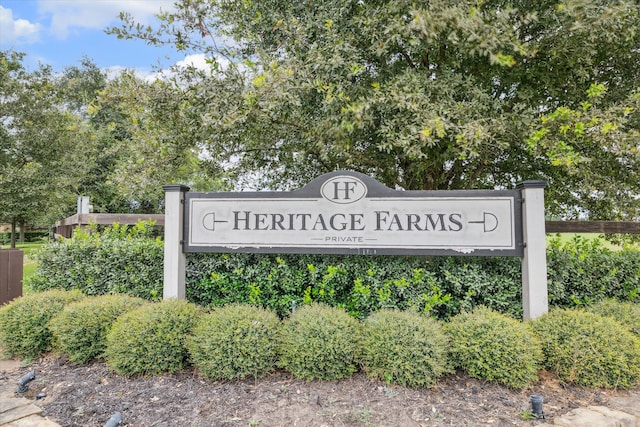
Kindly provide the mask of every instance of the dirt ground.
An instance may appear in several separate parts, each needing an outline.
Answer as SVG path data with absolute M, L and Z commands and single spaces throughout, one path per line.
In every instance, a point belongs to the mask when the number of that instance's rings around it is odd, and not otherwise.
M 530 389 L 520 391 L 473 379 L 461 373 L 444 377 L 434 388 L 417 390 L 390 385 L 371 379 L 360 373 L 348 379 L 336 382 L 299 380 L 284 372 L 277 372 L 263 379 L 234 382 L 212 382 L 204 379 L 191 370 L 158 377 L 141 377 L 129 378 L 114 374 L 102 363 L 97 362 L 84 366 L 74 366 L 62 358 L 49 355 L 25 367 L 8 372 L 0 372 L 0 379 L 18 378 L 31 368 L 38 373 L 25 396 L 33 399 L 39 393 L 46 393 L 46 397 L 38 402 L 46 416 L 64 426 L 103 426 L 115 412 L 121 412 L 125 426 L 218 426 L 222 427 L 251 426 L 468 426 L 530 426 L 542 424 L 545 420 L 527 420 L 527 413 L 531 408 L 529 397 L 535 393 L 544 397 L 543 409 L 547 423 L 576 407 L 594 404 L 606 406 L 608 400 L 625 392 L 586 389 L 561 384 L 553 376 L 543 373 L 543 378 Z

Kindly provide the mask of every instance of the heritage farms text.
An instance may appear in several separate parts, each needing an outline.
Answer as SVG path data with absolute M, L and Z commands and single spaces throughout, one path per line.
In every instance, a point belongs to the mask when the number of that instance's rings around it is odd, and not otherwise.
M 376 210 L 367 214 L 363 213 L 269 213 L 244 210 L 242 211 L 232 211 L 232 229 L 240 231 L 361 231 L 369 230 L 378 231 L 440 231 L 457 232 L 463 230 L 463 214 L 454 212 L 428 213 L 400 213 L 387 210 Z

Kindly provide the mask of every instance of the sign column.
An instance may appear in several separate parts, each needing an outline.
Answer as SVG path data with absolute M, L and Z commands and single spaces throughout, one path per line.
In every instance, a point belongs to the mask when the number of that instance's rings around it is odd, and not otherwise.
M 548 312 L 547 268 L 546 255 L 546 241 L 544 207 L 544 189 L 548 184 L 544 181 L 524 181 L 515 187 L 521 191 L 523 204 L 522 214 L 523 218 L 523 231 L 524 253 L 522 260 L 522 285 L 523 321 L 532 320 Z
M 183 250 L 183 237 L 184 195 L 190 188 L 183 185 L 164 185 L 163 189 L 165 193 L 164 262 L 164 272 L 163 299 L 175 298 L 184 299 L 186 295 L 185 288 L 185 275 L 186 255 Z

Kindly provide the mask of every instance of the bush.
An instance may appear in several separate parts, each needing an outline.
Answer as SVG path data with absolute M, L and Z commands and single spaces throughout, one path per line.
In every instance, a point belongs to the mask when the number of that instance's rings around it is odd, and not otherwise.
M 579 310 L 556 309 L 538 318 L 532 323 L 535 331 L 541 339 L 546 368 L 556 373 L 560 379 L 567 382 L 589 387 L 632 388 L 640 379 L 640 340 L 614 319 Z
M 451 297 L 445 306 L 436 313 L 440 319 L 447 319 L 464 311 L 468 312 L 479 306 L 483 306 L 517 319 L 522 317 L 522 294 L 521 263 L 519 259 L 508 257 L 455 258 L 450 257 L 446 258 L 438 258 L 437 274 L 438 282 L 443 292 Z
M 274 369 L 277 361 L 277 338 L 280 321 L 274 312 L 248 305 L 230 305 L 217 309 L 201 318 L 194 329 L 193 335 L 186 343 L 194 365 L 202 374 L 211 379 L 225 379 L 229 380 L 242 379 L 247 377 L 258 378 Z
M 625 302 L 621 302 L 614 299 L 606 299 L 601 301 L 600 301 L 586 307 L 587 311 L 605 316 L 611 317 L 628 328 L 631 332 L 640 337 L 640 303 Z
M 361 359 L 364 369 L 370 377 L 380 378 L 388 382 L 411 387 L 424 387 L 433 385 L 436 381 L 447 369 L 447 340 L 438 322 L 433 319 L 415 313 L 386 310 L 382 310 L 373 314 L 365 320 L 362 342 L 362 355 Z
M 381 258 L 363 260 L 364 264 L 360 265 L 356 270 L 347 265 L 344 271 L 352 271 L 351 286 L 344 305 L 352 316 L 363 319 L 373 312 L 383 309 L 407 310 L 415 312 L 434 313 L 445 311 L 451 296 L 443 292 L 437 281 L 435 272 L 426 269 L 425 259 L 396 257 L 386 261 Z
M 211 254 L 203 256 L 188 257 L 199 261 L 195 267 L 191 262 L 187 268 L 187 298 L 191 301 L 202 305 L 219 306 L 236 303 L 258 305 L 264 308 L 275 311 L 280 317 L 284 317 L 291 313 L 294 301 L 298 304 L 302 303 L 305 280 L 304 272 L 298 268 L 287 263 L 286 257 L 267 255 L 245 254 Z
M 187 261 L 187 299 L 198 304 L 219 306 L 231 303 L 250 303 L 274 310 L 281 317 L 289 316 L 294 302 L 299 305 L 316 302 L 344 308 L 354 317 L 365 318 L 372 312 L 386 308 L 431 313 L 443 319 L 455 314 L 463 308 L 469 308 L 482 303 L 506 310 L 520 311 L 521 280 L 518 260 L 498 258 L 488 259 L 467 259 L 466 264 L 454 258 L 434 258 L 398 256 L 378 257 L 314 255 L 189 254 Z
M 283 323 L 281 338 L 282 345 L 280 349 L 281 357 L 278 364 L 297 377 L 311 380 L 316 379 L 334 380 L 347 377 L 357 371 L 357 357 L 359 353 L 359 343 L 360 327 L 359 322 L 342 310 L 318 304 L 313 304 L 302 307 Z
M 73 238 L 47 244 L 42 247 L 37 256 L 39 263 L 35 274 L 25 282 L 28 287 L 37 291 L 52 289 L 78 289 L 88 295 L 99 295 L 121 293 L 150 300 L 157 300 L 162 297 L 163 277 L 163 241 L 157 237 L 152 237 L 154 232 L 152 222 L 140 222 L 136 225 L 129 227 L 116 224 L 101 231 L 94 228 L 86 230 L 77 229 Z
M 440 308 L 447 302 L 447 295 L 442 293 L 436 282 L 434 273 L 428 271 L 429 261 L 422 257 L 373 257 L 317 255 L 299 255 L 211 254 L 190 254 L 188 258 L 187 275 L 187 298 L 197 304 L 218 306 L 233 303 L 250 303 L 274 310 L 283 318 L 290 314 L 294 303 L 298 305 L 308 305 L 315 302 L 345 308 L 354 317 L 363 318 L 373 311 L 383 308 L 406 309 L 416 311 L 429 311 Z
M 153 375 L 168 372 L 174 372 L 184 368 L 188 363 L 188 354 L 185 344 L 186 337 L 190 334 L 201 312 L 197 306 L 182 300 L 173 299 L 142 306 L 121 316 L 113 325 L 107 336 L 106 356 L 108 365 L 118 373 L 126 375 L 147 374 Z
M 524 324 L 519 321 L 484 307 L 480 307 L 470 312 L 462 313 L 452 318 L 445 328 L 450 341 L 450 354 L 453 365 L 463 369 L 472 377 L 502 384 L 514 388 L 525 388 L 537 379 L 537 372 L 541 366 L 542 358 L 540 343 L 533 332 Z
M 360 256 L 293 254 L 284 255 L 231 253 L 227 254 L 187 254 L 186 290 L 189 301 L 206 306 L 221 306 L 232 303 L 248 303 L 275 311 L 282 319 L 291 313 L 293 305 L 306 305 L 316 302 L 343 308 L 354 317 L 364 319 L 372 312 L 385 308 L 429 313 L 440 319 L 447 319 L 459 313 L 482 305 L 516 318 L 522 315 L 522 292 L 520 259 L 510 257 L 470 257 Z M 155 237 L 150 223 L 140 223 L 134 227 L 114 226 L 90 234 L 79 230 L 73 239 L 45 245 L 39 255 L 40 263 L 35 275 L 26 281 L 27 286 L 36 290 L 77 288 L 89 295 L 121 293 L 157 301 L 162 297 L 163 253 L 162 241 Z M 622 300 L 640 302 L 640 251 L 628 250 L 611 252 L 593 240 L 576 239 L 566 244 L 552 243 L 548 252 L 550 306 L 573 307 L 612 297 Z
M 119 316 L 144 304 L 145 300 L 124 295 L 105 295 L 89 297 L 77 302 L 68 305 L 49 321 L 49 328 L 52 332 L 55 339 L 55 344 L 73 363 L 84 364 L 95 358 L 103 356 L 106 346 L 106 336 L 113 323 Z
M 40 242 L 47 239 L 49 236 L 49 231 L 45 230 L 46 231 L 25 231 L 24 236 L 24 243 L 33 242 Z M 11 232 L 9 231 L 7 232 L 0 232 L 0 244 L 5 245 L 10 244 L 11 238 Z M 16 233 L 16 241 L 19 239 L 20 233 Z
M 63 309 L 66 304 L 83 299 L 83 294 L 78 291 L 51 290 L 46 292 L 34 293 L 19 298 L 0 308 L 0 343 L 8 357 L 19 357 L 27 359 L 34 359 L 42 353 L 51 349 L 52 334 L 48 326 L 48 322 L 52 317 Z
M 515 318 L 522 318 L 522 284 L 520 259 L 513 257 L 446 257 L 315 255 L 305 254 L 274 255 L 234 253 L 230 254 L 189 254 L 187 258 L 187 299 L 198 304 L 219 306 L 231 303 L 249 303 L 273 310 L 283 319 L 290 313 L 294 302 L 299 305 L 317 302 L 346 309 L 353 317 L 364 319 L 372 312 L 387 308 L 429 313 L 440 319 L 448 319 L 462 311 L 470 311 L 479 306 L 484 306 Z M 640 250 L 609 251 L 596 241 L 577 238 L 565 244 L 555 240 L 548 251 L 549 300 L 551 306 L 572 307 L 612 297 L 622 300 L 640 302 Z
M 568 308 L 585 305 L 608 298 L 613 298 L 623 301 L 640 302 L 640 251 L 629 248 L 618 251 L 613 251 L 603 246 L 602 242 L 597 239 L 585 239 L 578 236 L 564 244 L 558 239 L 551 240 L 547 253 L 548 271 L 549 302 L 551 306 Z

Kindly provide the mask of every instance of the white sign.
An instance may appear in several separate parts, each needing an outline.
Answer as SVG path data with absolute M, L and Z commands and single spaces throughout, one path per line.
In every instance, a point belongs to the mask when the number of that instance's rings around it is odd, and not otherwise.
M 186 193 L 187 219 L 185 250 L 195 252 L 200 251 L 223 252 L 234 251 L 283 252 L 305 252 L 330 253 L 386 254 L 400 253 L 417 254 L 488 254 L 521 256 L 522 252 L 520 216 L 518 191 L 395 191 L 364 175 L 344 172 L 324 175 L 300 190 L 292 192 L 212 193 Z
M 361 173 L 338 171 L 321 176 L 298 191 L 286 192 L 194 193 L 185 186 L 177 184 L 164 186 L 165 195 L 164 298 L 185 298 L 186 252 L 243 252 L 300 253 L 441 255 L 518 256 L 522 259 L 522 292 L 524 320 L 534 319 L 548 311 L 544 205 L 545 181 L 523 181 L 514 190 L 424 191 L 396 191 Z

